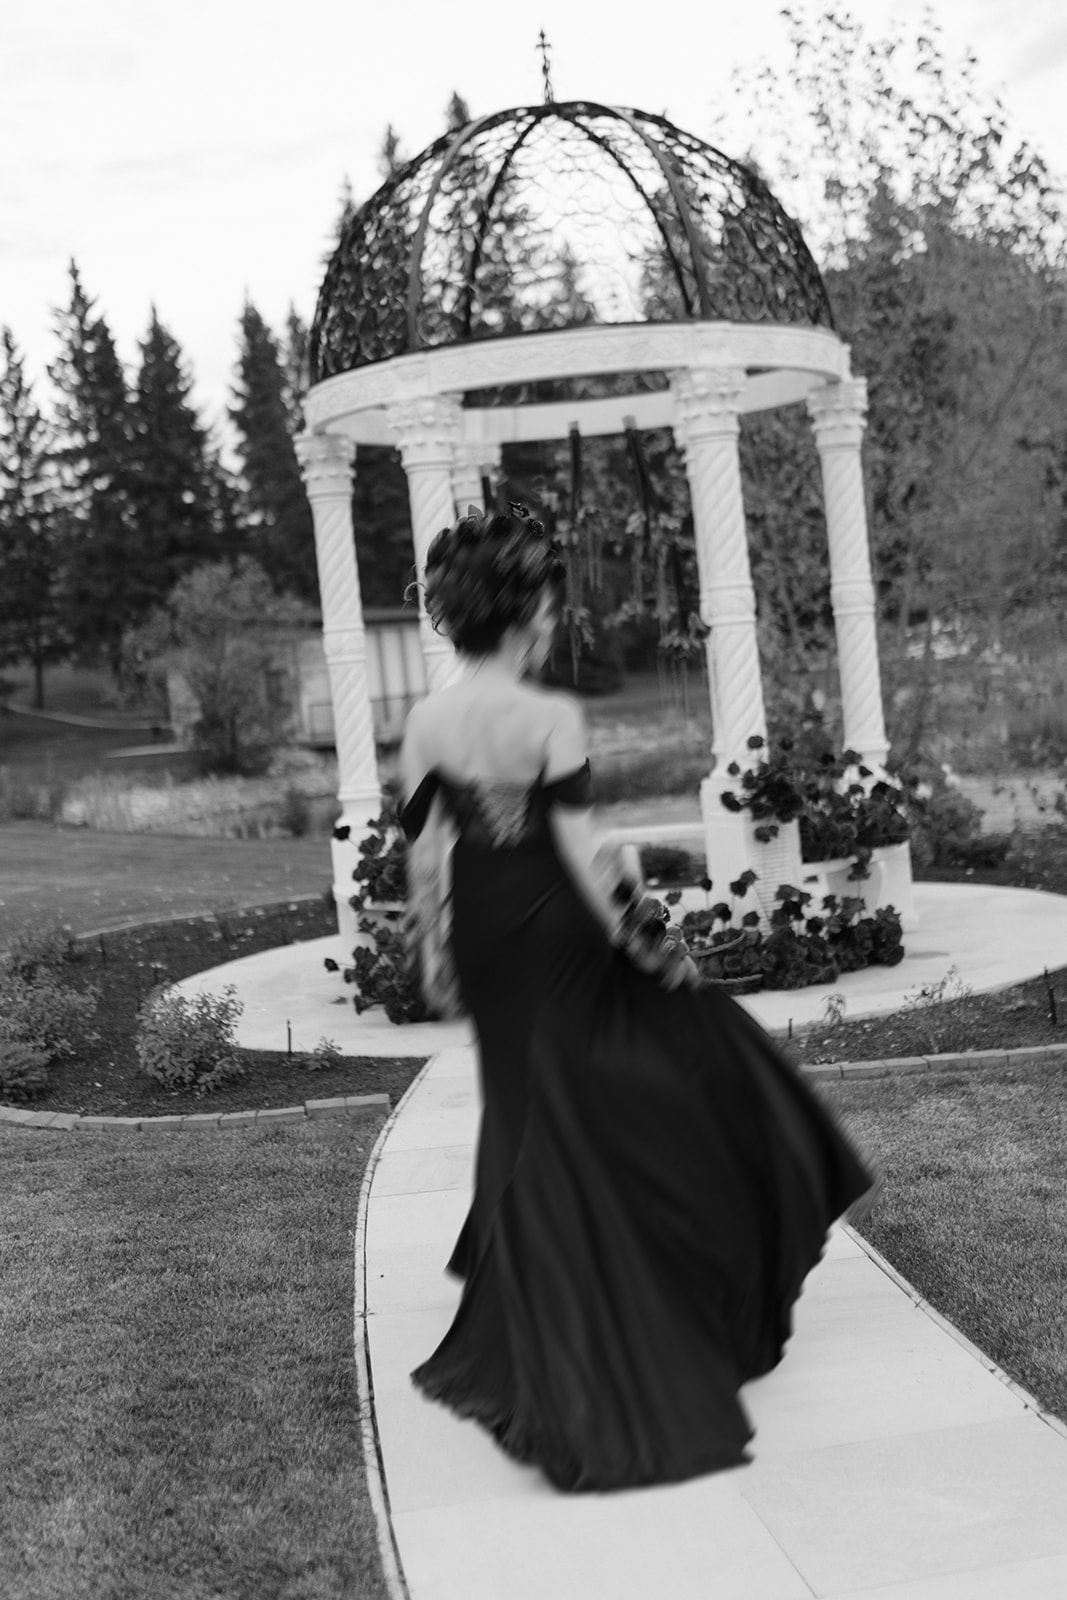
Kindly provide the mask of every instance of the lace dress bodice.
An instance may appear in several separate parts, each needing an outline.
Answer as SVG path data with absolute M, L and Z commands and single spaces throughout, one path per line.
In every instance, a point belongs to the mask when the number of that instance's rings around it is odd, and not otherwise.
M 547 817 L 554 804 L 585 808 L 593 803 L 590 769 L 587 761 L 577 770 L 547 784 L 540 776 L 531 782 L 474 777 L 462 780 L 435 768 L 428 773 L 408 801 L 400 808 L 399 819 L 409 839 L 417 838 L 424 827 L 435 795 L 440 791 L 455 822 L 459 838 L 472 845 L 495 850 L 505 850 L 548 837 Z

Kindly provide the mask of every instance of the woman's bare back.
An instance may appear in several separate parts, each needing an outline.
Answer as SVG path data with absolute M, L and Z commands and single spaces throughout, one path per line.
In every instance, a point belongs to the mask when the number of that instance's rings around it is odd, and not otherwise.
M 412 710 L 405 735 L 405 786 L 435 768 L 462 781 L 476 779 L 519 784 L 535 782 L 540 775 L 550 779 L 585 759 L 581 707 L 570 695 L 511 680 L 499 674 L 472 675 L 431 695 Z

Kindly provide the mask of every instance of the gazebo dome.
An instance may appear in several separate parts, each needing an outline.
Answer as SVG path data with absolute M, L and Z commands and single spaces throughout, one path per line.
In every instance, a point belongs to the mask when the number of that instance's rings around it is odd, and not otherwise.
M 832 329 L 833 319 L 824 285 L 798 228 L 754 171 L 656 115 L 586 102 L 548 103 L 498 112 L 443 136 L 400 170 L 347 223 L 325 276 L 312 329 L 311 360 L 313 382 L 411 352 L 473 341 L 589 325 L 694 322 L 775 323 Z

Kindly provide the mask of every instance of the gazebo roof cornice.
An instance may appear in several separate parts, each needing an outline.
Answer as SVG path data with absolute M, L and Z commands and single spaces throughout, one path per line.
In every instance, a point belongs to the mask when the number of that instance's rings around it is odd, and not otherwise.
M 467 343 L 405 355 L 329 378 L 312 387 L 304 404 L 309 430 L 342 432 L 365 444 L 390 441 L 384 413 L 390 406 L 407 401 L 562 378 L 637 372 L 669 372 L 698 368 L 733 368 L 746 376 L 739 408 L 742 412 L 767 409 L 803 398 L 814 387 L 849 376 L 849 347 L 829 330 L 774 324 L 682 323 L 594 326 Z M 670 420 L 670 392 L 637 393 L 523 405 L 466 405 L 467 437 L 500 440 L 563 437 L 574 419 L 590 434 L 616 431 L 624 416 L 633 416 L 640 427 L 662 426 Z

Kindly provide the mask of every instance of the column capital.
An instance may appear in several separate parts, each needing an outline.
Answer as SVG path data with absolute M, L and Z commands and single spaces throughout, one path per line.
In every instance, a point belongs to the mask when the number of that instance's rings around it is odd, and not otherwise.
M 355 442 L 346 436 L 327 432 L 321 433 L 302 432 L 295 440 L 295 449 L 309 497 L 314 498 L 337 496 L 347 497 L 351 492 L 354 473 Z
M 867 384 L 864 378 L 851 378 L 827 384 L 808 395 L 807 408 L 812 421 L 817 447 L 821 450 L 831 449 L 858 448 L 865 428 L 867 405 Z
M 741 368 L 724 367 L 720 368 L 693 368 L 676 371 L 671 375 L 671 387 L 675 400 L 675 413 L 674 429 L 677 440 L 683 447 L 702 439 L 735 438 L 738 432 L 738 404 L 745 385 L 745 374 Z
M 387 407 L 387 422 L 397 440 L 405 469 L 435 467 L 451 468 L 456 447 L 460 439 L 462 421 L 460 397 L 453 394 L 407 397 L 394 402 Z

